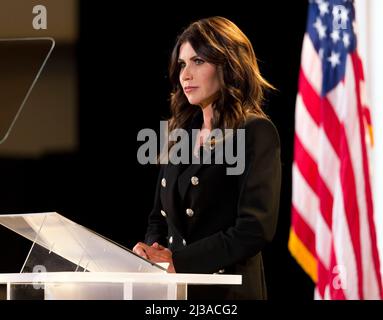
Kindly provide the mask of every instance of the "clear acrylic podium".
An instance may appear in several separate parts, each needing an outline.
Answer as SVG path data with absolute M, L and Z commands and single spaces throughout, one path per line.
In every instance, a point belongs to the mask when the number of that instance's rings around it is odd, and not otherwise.
M 187 286 L 196 284 L 215 285 L 219 284 L 240 285 L 242 280 L 240 275 L 202 274 L 173 274 L 167 273 L 164 267 L 138 256 L 130 250 L 74 222 L 55 212 L 43 213 L 0 215 L 0 224 L 33 242 L 20 273 L 0 274 L 0 284 L 6 292 L 6 299 L 61 299 L 111 299 L 115 300 L 150 299 L 187 299 Z

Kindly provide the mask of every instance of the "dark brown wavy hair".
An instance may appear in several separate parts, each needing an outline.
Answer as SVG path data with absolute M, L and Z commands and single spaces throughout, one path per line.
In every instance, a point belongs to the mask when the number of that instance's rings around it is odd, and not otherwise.
M 202 59 L 217 66 L 220 83 L 220 91 L 217 99 L 213 103 L 213 111 L 212 128 L 218 128 L 222 129 L 229 128 L 238 128 L 244 121 L 247 113 L 252 113 L 260 117 L 266 117 L 261 107 L 264 97 L 264 89 L 273 87 L 261 76 L 253 48 L 247 36 L 231 21 L 225 18 L 216 16 L 200 20 L 192 23 L 178 37 L 171 56 L 169 71 L 169 75 L 172 86 L 172 90 L 170 99 L 171 115 L 169 126 L 170 131 L 177 128 L 186 128 L 195 114 L 199 112 L 199 108 L 191 107 L 182 89 L 179 78 L 180 72 L 180 66 L 178 62 L 179 51 L 182 44 L 188 42 Z

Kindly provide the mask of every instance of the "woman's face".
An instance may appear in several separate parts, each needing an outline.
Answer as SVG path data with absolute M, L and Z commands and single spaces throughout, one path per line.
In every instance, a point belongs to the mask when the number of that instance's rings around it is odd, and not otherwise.
M 204 108 L 213 102 L 217 97 L 220 87 L 218 74 L 216 66 L 203 60 L 195 51 L 188 41 L 180 46 L 178 62 L 180 66 L 180 72 L 179 79 L 185 95 L 187 98 L 190 104 L 199 105 Z

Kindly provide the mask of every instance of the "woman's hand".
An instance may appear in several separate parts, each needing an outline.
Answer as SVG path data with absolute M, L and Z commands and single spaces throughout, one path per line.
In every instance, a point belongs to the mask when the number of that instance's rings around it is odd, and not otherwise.
M 148 255 L 146 253 L 144 246 L 143 246 L 144 244 L 140 242 L 138 242 L 134 247 L 132 251 L 138 255 L 144 258 L 149 259 Z
M 153 246 L 148 246 L 147 244 L 140 242 L 136 244 L 137 245 L 133 248 L 133 252 L 145 258 L 150 260 L 155 263 L 163 263 L 161 262 L 169 263 L 169 268 L 168 266 L 167 272 L 171 273 L 175 273 L 176 272 L 174 266 L 172 258 L 172 253 L 169 249 L 164 247 L 156 242 L 151 245 Z

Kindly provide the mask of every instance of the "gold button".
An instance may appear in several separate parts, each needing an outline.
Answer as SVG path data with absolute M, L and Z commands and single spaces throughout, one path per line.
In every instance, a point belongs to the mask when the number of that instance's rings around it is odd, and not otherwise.
M 184 246 L 186 246 L 186 240 L 184 238 L 183 241 L 182 241 Z
M 166 187 L 166 179 L 164 178 L 162 178 L 161 183 L 162 187 Z
M 196 186 L 197 185 L 199 184 L 199 180 L 198 177 L 194 176 L 192 178 L 191 176 L 191 181 L 192 185 Z
M 163 210 L 161 210 L 161 214 L 163 217 L 167 217 L 167 215 L 165 211 Z
M 192 209 L 188 208 L 186 210 L 186 214 L 190 217 L 192 217 L 194 215 L 194 211 Z
M 170 245 L 171 244 L 173 243 L 173 238 L 171 235 L 168 241 Z

